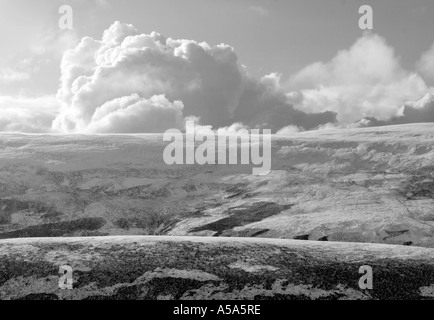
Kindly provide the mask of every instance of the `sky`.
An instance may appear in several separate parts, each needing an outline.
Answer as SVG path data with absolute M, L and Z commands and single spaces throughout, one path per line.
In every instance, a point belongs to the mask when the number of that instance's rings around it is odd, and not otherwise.
M 318 129 L 334 126 L 368 126 L 411 122 L 420 119 L 434 122 L 434 33 L 434 2 L 430 0 L 217 0 L 126 0 L 0 0 L 0 38 L 3 43 L 0 55 L 0 131 L 28 132 L 162 132 L 170 128 L 182 127 L 187 118 L 215 128 L 229 128 L 235 124 L 247 127 L 271 128 L 274 132 Z M 359 7 L 366 4 L 373 7 L 374 29 L 369 31 L 359 29 Z M 59 7 L 66 4 L 73 8 L 73 30 L 59 29 Z

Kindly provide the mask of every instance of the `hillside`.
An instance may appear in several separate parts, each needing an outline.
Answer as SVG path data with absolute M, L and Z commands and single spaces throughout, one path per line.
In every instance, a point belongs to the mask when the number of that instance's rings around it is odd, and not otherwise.
M 265 176 L 253 176 L 248 165 L 165 165 L 162 156 L 165 145 L 161 135 L 53 135 L 0 134 L 0 238 L 69 236 L 160 235 L 248 237 L 300 239 L 346 242 L 369 242 L 434 247 L 433 229 L 434 225 L 434 127 L 431 123 L 382 127 L 315 131 L 272 137 L 272 172 Z

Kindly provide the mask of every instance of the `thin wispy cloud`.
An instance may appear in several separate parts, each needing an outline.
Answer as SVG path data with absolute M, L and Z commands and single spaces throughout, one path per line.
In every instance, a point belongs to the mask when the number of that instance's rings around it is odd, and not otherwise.
M 269 10 L 262 6 L 250 6 L 249 9 L 250 10 L 256 14 L 260 15 L 261 16 L 268 16 L 270 12 L 269 11 Z
M 30 75 L 29 73 L 10 68 L 5 68 L 7 69 L 0 70 L 0 82 L 21 82 L 30 79 Z

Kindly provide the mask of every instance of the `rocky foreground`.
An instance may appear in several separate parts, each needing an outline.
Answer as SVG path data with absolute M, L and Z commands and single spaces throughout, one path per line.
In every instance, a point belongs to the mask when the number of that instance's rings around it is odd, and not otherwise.
M 325 242 L 277 239 L 209 237 L 130 236 L 110 236 L 106 237 L 67 238 L 28 238 L 0 240 L 0 299 L 209 299 L 434 299 L 434 250 L 429 248 L 377 244 Z M 363 265 L 371 266 L 373 271 L 373 286 L 372 290 L 359 288 L 359 268 Z M 59 289 L 59 268 L 62 264 L 72 267 L 73 289 Z

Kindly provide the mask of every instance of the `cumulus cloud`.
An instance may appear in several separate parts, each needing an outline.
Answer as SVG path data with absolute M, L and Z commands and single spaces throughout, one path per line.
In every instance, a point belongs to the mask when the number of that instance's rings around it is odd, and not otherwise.
M 225 135 L 236 134 L 239 132 L 244 132 L 248 130 L 249 128 L 244 125 L 244 124 L 237 122 L 229 126 L 219 128 L 217 131 L 218 134 Z
M 388 120 L 379 120 L 374 117 L 368 117 L 358 122 L 357 125 L 362 127 L 367 126 L 380 126 L 389 125 L 404 124 L 413 123 L 434 122 L 434 95 L 431 93 L 427 93 L 424 97 L 417 101 L 411 102 L 407 102 L 401 111 L 399 115 L 392 118 Z
M 289 79 L 287 87 L 293 90 L 288 95 L 288 99 L 293 102 L 298 109 L 307 112 L 319 112 L 327 110 L 336 112 L 338 121 L 343 124 L 348 124 L 370 116 L 379 120 L 387 120 L 399 116 L 403 105 L 408 101 L 420 99 L 429 89 L 424 81 L 419 75 L 405 71 L 400 65 L 399 59 L 391 48 L 382 37 L 374 34 L 367 33 L 356 41 L 350 49 L 340 51 L 330 62 L 316 62 L 306 67 Z
M 258 79 L 251 77 L 244 66 L 240 64 L 233 48 L 224 44 L 212 46 L 204 42 L 199 43 L 193 40 L 167 38 L 158 33 L 142 34 L 131 25 L 117 22 L 104 32 L 102 39 L 98 40 L 88 37 L 83 38 L 77 46 L 64 54 L 61 65 L 61 84 L 57 97 L 62 101 L 63 109 L 52 125 L 55 130 L 65 132 L 85 131 L 100 132 L 131 132 L 129 121 L 134 121 L 134 129 L 142 132 L 155 131 L 164 131 L 169 128 L 179 127 L 179 118 L 193 116 L 199 118 L 203 125 L 210 125 L 215 128 L 230 126 L 233 122 L 241 122 L 246 125 L 256 127 L 268 127 L 276 130 L 284 126 L 295 123 L 306 129 L 335 120 L 334 113 L 307 114 L 292 107 L 279 83 L 279 76 L 274 74 Z M 137 116 L 148 118 L 137 122 Z M 102 109 L 109 113 L 101 117 Z M 165 102 L 155 104 L 157 100 Z
M 280 75 L 274 73 L 263 77 L 258 81 L 249 79 L 245 83 L 245 88 L 241 96 L 233 118 L 235 121 L 244 123 L 250 127 L 261 128 L 267 128 L 275 132 L 281 128 L 292 124 L 300 127 L 304 129 L 309 130 L 323 124 L 336 121 L 336 113 L 327 111 L 316 113 L 306 113 L 296 109 L 288 102 L 288 98 L 280 83 Z
M 166 38 L 155 32 L 148 34 L 140 34 L 133 26 L 117 22 L 105 31 L 101 41 L 84 38 L 76 48 L 66 53 L 62 62 L 62 85 L 59 91 L 59 97 L 65 104 L 66 114 L 55 123 L 58 128 L 69 130 L 85 130 L 90 123 L 97 108 L 110 101 L 135 94 L 147 100 L 157 95 L 165 95 L 169 101 L 181 100 L 184 105 L 184 116 L 194 115 L 201 118 L 204 123 L 215 125 L 223 125 L 229 118 L 229 109 L 235 107 L 242 79 L 235 53 L 231 47 L 224 45 L 211 47 L 205 43 L 199 43 L 189 40 L 177 40 Z M 162 131 L 168 128 L 161 126 Z
M 211 45 L 193 40 L 168 38 L 156 32 L 143 34 L 130 24 L 116 22 L 103 32 L 102 39 L 83 37 L 75 47 L 64 52 L 60 67 L 61 71 L 60 84 L 56 97 L 24 98 L 0 97 L 0 131 L 44 132 L 126 133 L 161 132 L 171 128 L 185 129 L 185 120 L 194 120 L 197 125 L 214 130 L 221 128 L 222 133 L 234 133 L 241 129 L 258 128 L 271 129 L 273 133 L 286 134 L 304 130 L 428 121 L 433 121 L 433 89 L 428 87 L 425 81 L 430 75 L 433 49 L 423 55 L 417 66 L 423 76 L 406 71 L 401 67 L 399 58 L 382 37 L 368 33 L 361 37 L 347 50 L 340 51 L 331 61 L 313 63 L 292 76 L 282 85 L 281 74 L 272 73 L 261 78 L 253 77 L 239 61 L 234 49 L 227 44 Z M 20 77 L 6 72 L 5 77 L 15 76 Z
M 105 103 L 100 107 L 98 107 L 93 115 L 89 125 L 86 130 L 88 132 L 96 132 L 107 133 L 114 132 L 137 133 L 144 132 L 151 133 L 160 132 L 161 128 L 181 128 L 183 125 L 183 119 L 182 114 L 183 104 L 179 101 L 171 102 L 161 95 L 146 99 L 140 97 L 136 94 L 127 97 L 117 98 Z
M 297 126 L 293 125 L 289 125 L 289 126 L 284 127 L 277 131 L 276 134 L 279 135 L 286 135 L 290 134 L 304 131 L 303 129 Z

